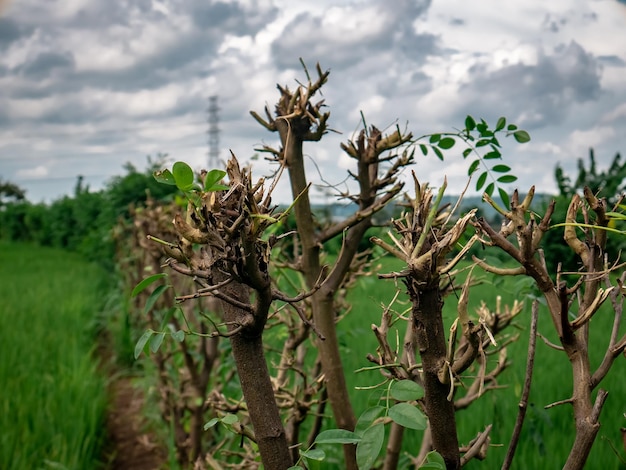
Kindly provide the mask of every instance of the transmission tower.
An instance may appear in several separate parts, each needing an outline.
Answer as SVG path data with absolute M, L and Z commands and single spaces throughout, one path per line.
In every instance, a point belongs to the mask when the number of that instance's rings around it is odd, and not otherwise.
M 219 168 L 220 163 L 219 158 L 219 114 L 218 116 L 219 108 L 217 103 L 218 95 L 209 96 L 209 104 L 207 109 L 208 117 L 208 145 L 209 149 L 208 154 L 208 170 Z

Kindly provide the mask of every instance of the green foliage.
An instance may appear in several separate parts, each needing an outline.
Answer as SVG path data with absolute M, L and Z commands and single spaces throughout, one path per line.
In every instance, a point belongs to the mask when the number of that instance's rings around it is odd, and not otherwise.
M 0 214 L 0 238 L 7 240 L 34 242 L 41 245 L 66 249 L 78 252 L 90 259 L 98 261 L 112 269 L 115 250 L 115 241 L 112 230 L 121 218 L 128 219 L 130 214 L 129 209 L 131 205 L 140 206 L 150 197 L 160 200 L 170 197 L 177 189 L 158 183 L 152 176 L 153 171 L 161 165 L 165 156 L 161 155 L 154 161 L 149 158 L 147 171 L 139 172 L 131 163 L 125 166 L 126 175 L 112 178 L 103 190 L 94 192 L 83 184 L 83 178 L 79 176 L 72 196 L 66 196 L 47 204 L 33 204 L 24 200 L 17 200 L 6 204 Z
M 457 133 L 445 133 L 431 134 L 423 137 L 428 139 L 428 144 L 421 143 L 417 144 L 423 155 L 427 155 L 430 148 L 440 160 L 444 161 L 443 150 L 448 150 L 454 147 L 459 139 L 466 146 L 462 151 L 463 158 L 467 159 L 472 154 L 473 158 L 468 167 L 468 176 L 472 177 L 480 168 L 484 169 L 477 176 L 475 187 L 476 191 L 482 191 L 491 197 L 496 189 L 505 207 L 509 205 L 509 195 L 500 185 L 515 182 L 518 178 L 510 173 L 511 167 L 496 162 L 502 160 L 501 145 L 497 135 L 502 134 L 506 137 L 512 136 L 518 143 L 525 143 L 531 140 L 527 131 L 521 130 L 514 124 L 507 124 L 506 118 L 502 117 L 498 119 L 496 126 L 492 129 L 484 119 L 477 122 L 472 116 L 468 115 L 465 120 L 465 128 Z
M 582 159 L 578 159 L 578 174 L 574 182 L 564 171 L 562 167 L 558 163 L 555 169 L 555 178 L 561 196 L 570 197 L 576 193 L 580 193 L 585 186 L 589 187 L 598 197 L 606 197 L 610 202 L 614 202 L 616 197 L 620 194 L 626 191 L 626 161 L 622 163 L 620 153 L 616 154 L 608 169 L 604 171 L 599 171 L 596 164 L 594 149 L 590 149 L 589 154 L 589 168 L 586 168 Z

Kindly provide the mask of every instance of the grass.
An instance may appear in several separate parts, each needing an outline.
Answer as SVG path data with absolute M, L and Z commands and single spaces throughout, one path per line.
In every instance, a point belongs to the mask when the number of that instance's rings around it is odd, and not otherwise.
M 567 458 L 574 436 L 574 427 L 571 406 L 566 404 L 545 410 L 546 405 L 569 397 L 572 389 L 570 365 L 565 354 L 550 348 L 538 340 L 530 403 L 513 468 L 561 468 Z M 526 300 L 524 310 L 519 316 L 513 333 L 520 333 L 520 339 L 506 349 L 512 365 L 501 374 L 499 383 L 506 388 L 489 392 L 467 409 L 456 414 L 460 441 L 466 444 L 489 424 L 494 424 L 491 436 L 491 444 L 486 461 L 472 461 L 465 469 L 499 469 L 504 459 L 518 410 L 518 405 L 523 382 L 528 348 L 528 334 L 531 300 Z M 371 278 L 361 281 L 351 295 L 352 311 L 339 325 L 348 382 L 353 391 L 355 411 L 357 415 L 367 408 L 377 393 L 353 389 L 382 382 L 381 376 L 376 370 L 353 374 L 349 372 L 371 365 L 364 359 L 367 353 L 375 353 L 377 344 L 370 327 L 372 323 L 380 324 L 381 303 L 388 302 L 393 298 L 396 288 L 393 281 L 381 281 Z M 619 428 L 626 426 L 626 396 L 626 361 L 620 356 L 600 386 L 610 393 L 601 415 L 602 426 L 595 442 L 586 468 L 625 469 L 622 458 L 626 460 Z M 531 292 L 528 283 L 520 278 L 500 278 L 476 272 L 483 280 L 482 284 L 473 288 L 470 295 L 470 311 L 484 299 L 488 305 L 495 305 L 496 296 L 501 295 L 504 303 L 511 303 L 516 298 L 521 300 Z M 613 319 L 612 310 L 606 307 L 593 318 L 591 332 L 591 366 L 599 365 L 607 343 Z M 539 332 L 554 342 L 558 343 L 546 306 L 540 308 Z M 412 455 L 417 455 L 422 433 L 406 430 L 404 449 Z M 451 296 L 446 299 L 444 310 L 448 325 L 456 316 L 456 298 Z M 389 272 L 395 267 L 385 264 L 380 272 Z M 619 458 L 613 449 L 618 449 Z
M 98 456 L 103 439 L 104 415 L 106 404 L 106 384 L 93 355 L 95 343 L 95 321 L 104 288 L 105 272 L 75 256 L 61 251 L 20 244 L 0 243 L 0 362 L 0 466 L 3 470 L 20 469 L 89 469 L 98 467 Z

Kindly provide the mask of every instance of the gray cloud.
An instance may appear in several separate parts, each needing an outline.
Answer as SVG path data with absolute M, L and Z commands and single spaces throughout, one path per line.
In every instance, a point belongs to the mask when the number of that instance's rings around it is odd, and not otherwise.
M 333 21 L 328 12 L 321 16 L 310 13 L 302 13 L 293 19 L 285 28 L 281 35 L 272 45 L 272 57 L 279 67 L 293 67 L 295 57 L 315 58 L 325 63 L 332 68 L 337 67 L 344 68 L 352 66 L 379 54 L 399 49 L 414 60 L 425 57 L 436 52 L 436 38 L 429 34 L 419 34 L 414 31 L 412 24 L 418 17 L 427 11 L 431 1 L 401 0 L 392 4 L 378 0 L 371 0 L 366 2 L 352 3 L 341 6 L 341 21 Z M 339 12 L 334 12 L 333 16 L 339 16 Z
M 511 116 L 516 116 L 520 123 L 530 129 L 545 125 L 549 123 L 554 124 L 562 121 L 573 104 L 596 99 L 601 91 L 601 70 L 597 59 L 574 41 L 566 46 L 559 46 L 552 55 L 541 54 L 536 65 L 518 63 L 503 67 L 493 72 L 488 71 L 485 66 L 476 66 L 472 68 L 468 79 L 461 89 L 461 93 L 471 94 L 471 107 L 480 109 L 489 117 L 496 108 L 501 113 Z

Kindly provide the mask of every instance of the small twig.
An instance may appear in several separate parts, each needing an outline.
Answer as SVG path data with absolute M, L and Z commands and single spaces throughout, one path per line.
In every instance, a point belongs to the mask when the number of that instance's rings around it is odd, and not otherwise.
M 489 435 L 493 425 L 489 424 L 484 431 L 479 434 L 473 441 L 471 445 L 467 451 L 463 456 L 460 461 L 462 467 L 466 464 L 473 458 L 480 455 L 484 445 L 488 441 Z
M 510 468 L 520 437 L 524 419 L 526 414 L 529 394 L 530 392 L 536 347 L 538 315 L 538 301 L 534 300 L 532 307 L 532 311 L 529 344 L 526 371 L 524 384 L 519 404 L 519 409 L 513 432 L 506 456 L 502 466 L 502 470 L 506 470 Z

